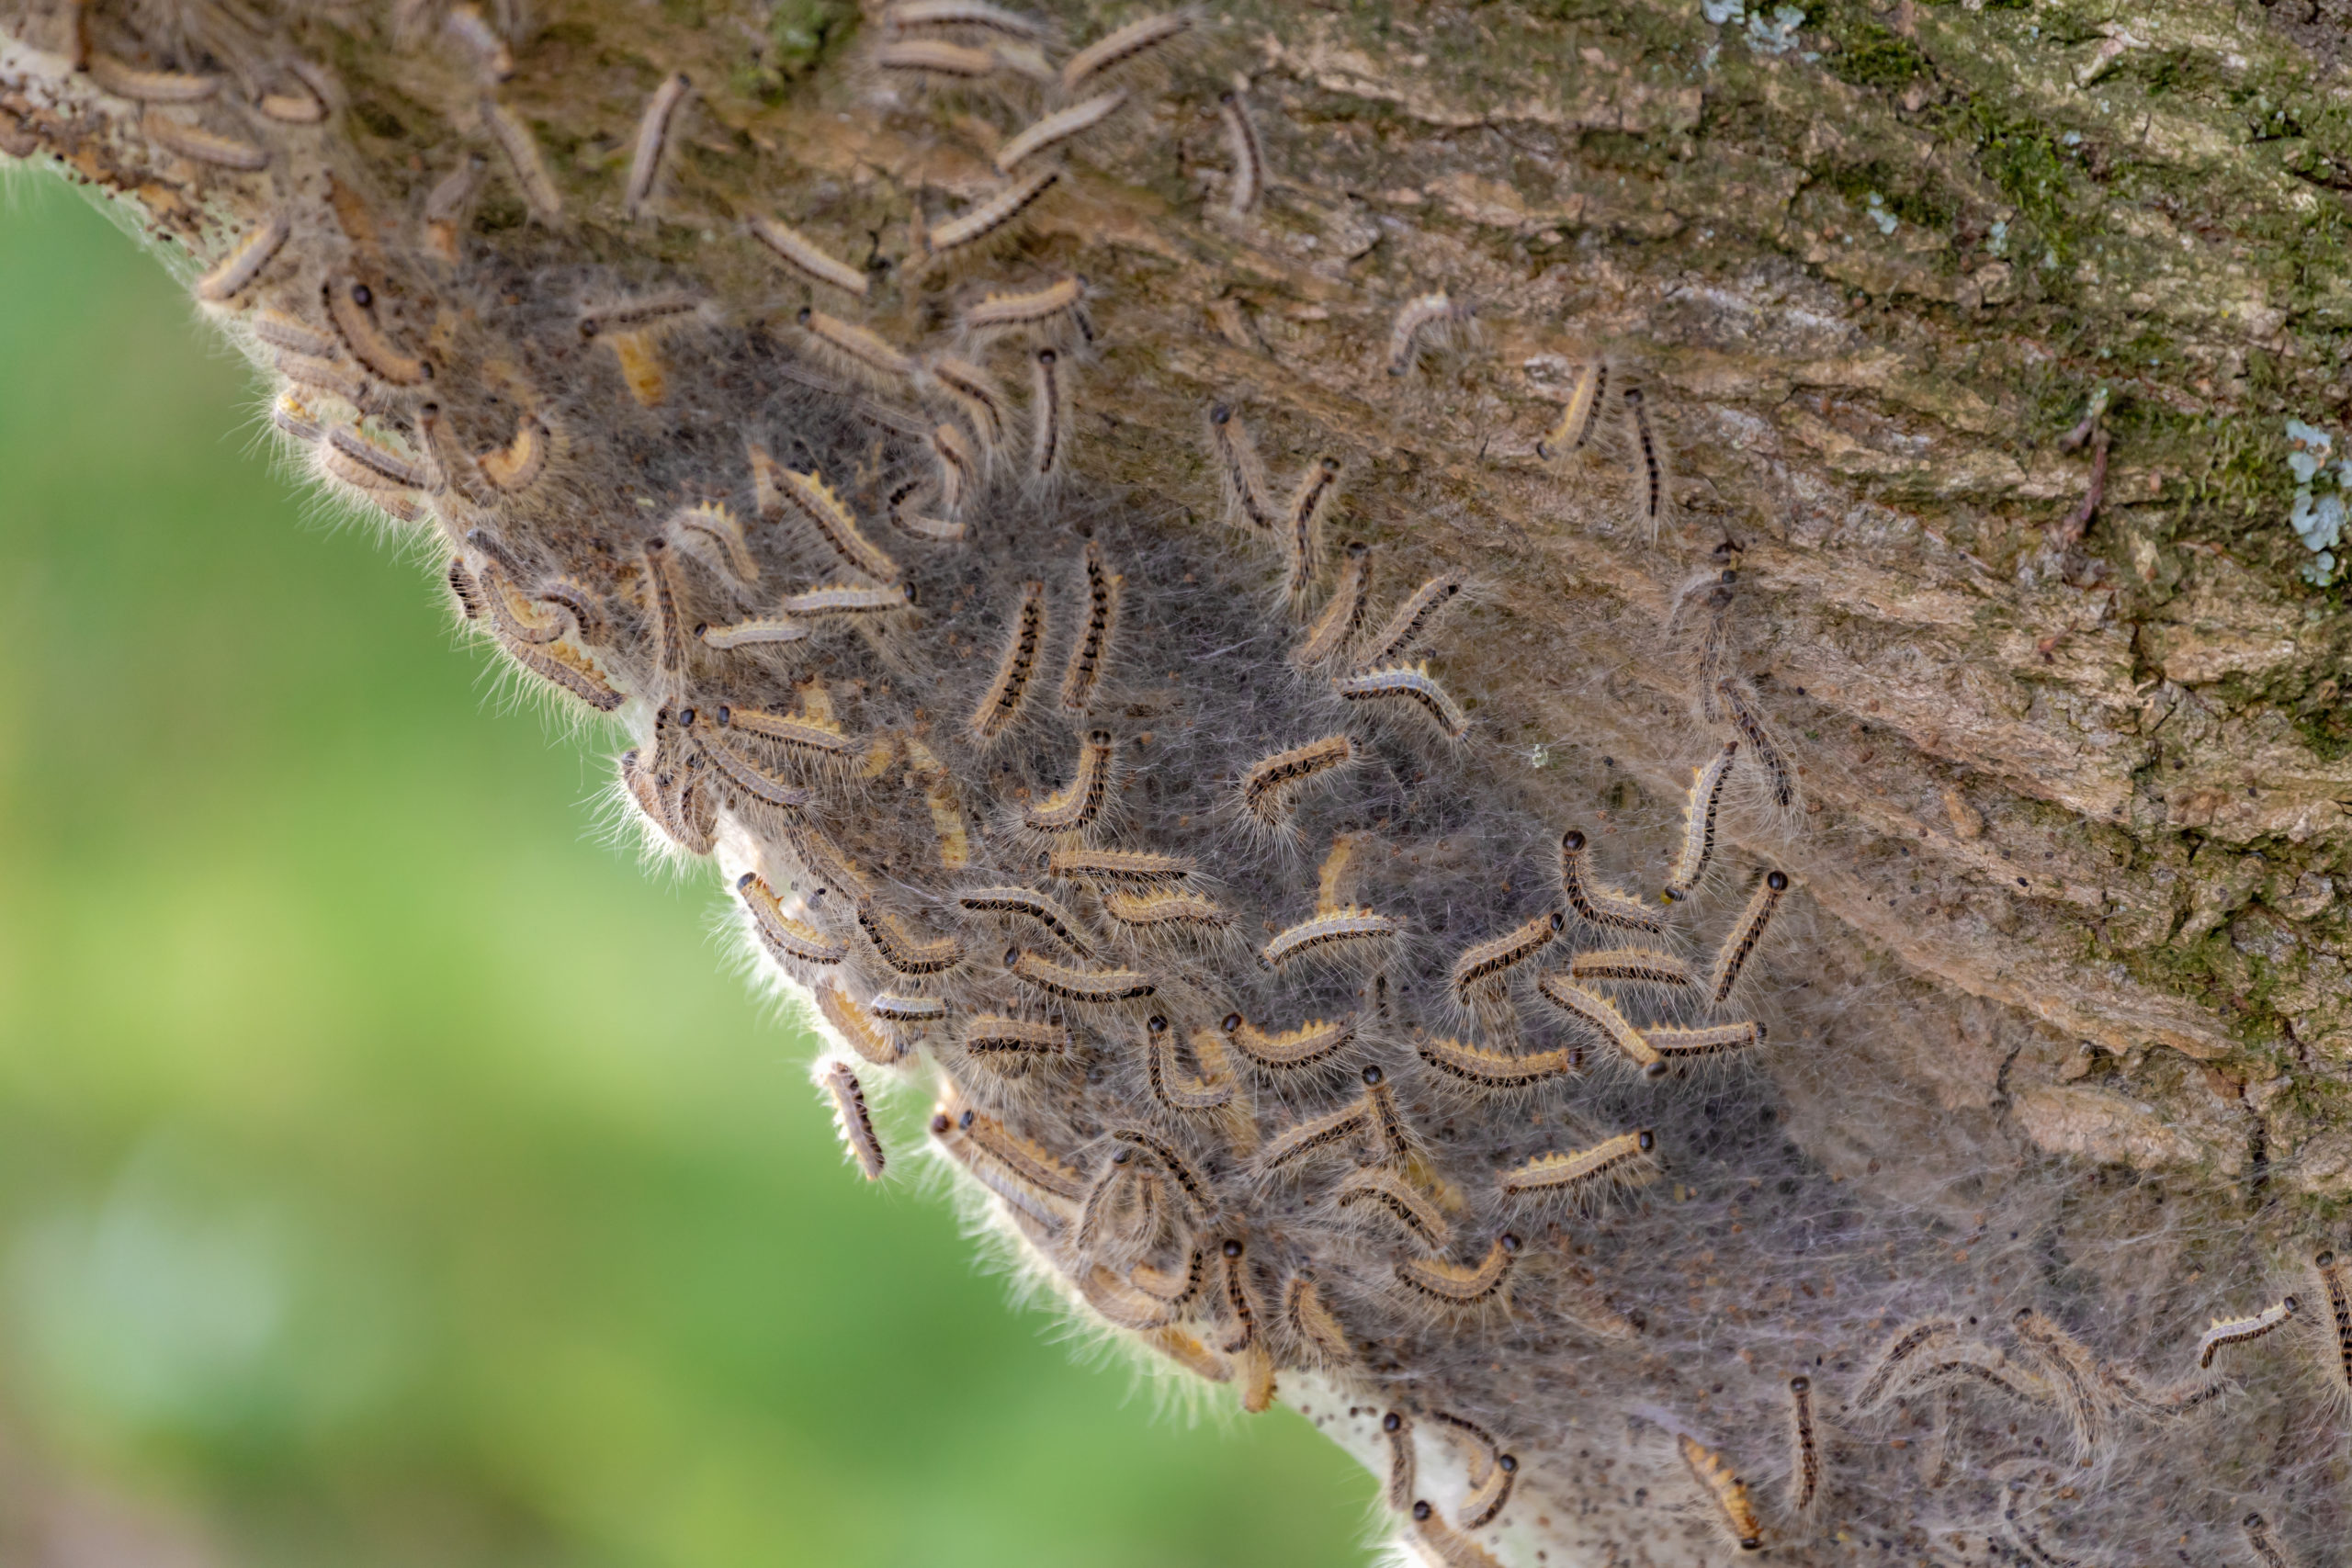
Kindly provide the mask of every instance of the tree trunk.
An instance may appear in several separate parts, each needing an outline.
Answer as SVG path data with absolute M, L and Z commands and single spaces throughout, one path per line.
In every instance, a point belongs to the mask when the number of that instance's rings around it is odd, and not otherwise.
M 738 875 L 776 963 L 828 994 L 838 1045 L 940 1075 L 943 1151 L 989 1183 L 1042 1273 L 1203 1374 L 1297 1404 L 1390 1478 L 1402 1539 L 1435 1562 L 1699 1562 L 1725 1529 L 1799 1561 L 2098 1557 L 2252 1562 L 2247 1514 L 2312 1562 L 2341 1534 L 2352 1272 L 2312 1268 L 2352 1184 L 2345 881 L 2352 755 L 2335 538 L 2346 494 L 2352 138 L 2337 18 L 2324 6 L 1821 5 L 1227 6 L 1084 79 L 1055 70 L 1129 15 L 1056 5 L 1051 33 L 896 27 L 832 0 L 502 9 L 4 1 L 0 144 L 127 200 L 239 341 L 288 375 L 282 423 L 321 453 L 321 470 L 444 540 L 466 610 L 524 667 L 624 720 L 648 817 Z M 1642 1028 L 1762 1021 L 1765 1049 L 1638 1079 L 1511 964 L 1487 992 L 1456 961 L 1543 923 L 1557 832 L 1580 826 L 1612 874 L 1653 888 L 1682 843 L 1690 769 L 1731 746 L 1732 781 L 1694 935 L 1737 938 L 1766 866 L 1802 889 L 1771 912 L 1768 976 L 1713 1019 L 1658 1007 Z M 1282 651 L 1350 581 L 1343 539 L 1369 544 L 1374 625 L 1414 584 L 1451 576 L 1465 592 L 1431 634 L 1464 739 L 1431 739 L 1368 708 Z M 1233 931 L 1195 946 L 1139 935 L 1138 896 L 1077 875 L 1057 884 L 1096 933 L 1061 949 L 1013 916 L 1008 967 L 956 897 L 1051 854 L 1180 850 Z M 990 414 L 942 381 L 945 353 L 1074 384 L 1068 459 L 1013 437 L 956 516 L 953 446 L 986 446 Z M 1644 1125 L 1639 1193 L 1535 1211 L 1490 1195 L 1496 1171 Z M 1496 1263 L 1515 1281 L 1493 1303 L 1417 1299 L 1408 1195 L 1395 1235 L 1349 1210 L 1347 1183 L 1400 1182 L 1444 1222 L 1453 1268 Z M 1356 1019 L 1347 1076 L 1296 1086 L 1222 1056 L 1226 1016 Z M 1346 493 L 1304 555 L 1246 516 L 1291 505 L 1285 483 L 1223 482 L 1217 434 L 1247 427 L 1278 477 L 1340 460 Z M 1396 947 L 1316 980 L 1252 955 L 1329 909 L 1412 910 Z M 1226 799 L 1254 761 L 1337 726 L 1365 787 L 1272 786 L 1267 825 Z M 1300 1186 L 1273 1169 L 1295 1125 L 1362 1104 L 1371 1156 Z M 1089 333 L 1061 310 L 987 349 L 967 329 L 980 297 L 1082 276 Z M 1081 795 L 1090 723 L 1114 734 L 1125 837 L 1023 824 Z M 1125 574 L 1111 667 L 1053 733 L 1034 716 L 1080 682 L 1086 588 Z M 1527 1060 L 1583 1048 L 1574 1084 L 1498 1090 L 1441 1038 Z M 1129 1278 L 1160 1244 L 1206 1258 L 1204 1292 L 1161 1313 Z M 1122 90 L 1101 122 L 1001 172 L 992 163 L 1026 124 Z M 975 1046 L 975 1013 L 1069 1055 L 1009 1081 Z M 888 592 L 916 591 L 882 631 L 836 632 L 812 591 Z M 2255 1315 L 2293 1292 L 2286 1333 L 2199 1354 L 2203 1318 Z M 745 446 L 824 474 L 857 519 L 835 524 Z M 1805 1507 L 1790 1377 L 1809 1378 L 1822 1493 Z M 1052 169 L 1051 188 L 969 244 L 956 225 Z M 758 222 L 782 221 L 846 271 L 783 257 Z M 1319 1345 L 1296 1291 L 1320 1285 L 1344 1342 Z M 1072 992 L 1113 973 L 1158 987 L 1115 1006 Z M 887 1016 L 922 1001 L 960 1020 L 931 1033 Z M 751 750 L 718 705 L 777 715 Z M 1613 946 L 1567 902 L 1571 945 Z M 736 537 L 698 502 L 771 522 Z M 967 944 L 935 982 L 917 948 Z

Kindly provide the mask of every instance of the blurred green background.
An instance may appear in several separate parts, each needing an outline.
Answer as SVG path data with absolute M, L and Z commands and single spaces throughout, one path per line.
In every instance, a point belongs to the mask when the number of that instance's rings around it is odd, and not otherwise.
M 62 183 L 19 173 L 0 220 L 0 1562 L 39 1564 L 1013 1564 L 1356 1563 L 1373 1483 L 1288 1413 L 1186 1424 L 1125 1365 L 1074 1348 L 1050 1314 L 1012 1307 L 935 1190 L 856 1179 L 803 1077 L 809 1043 L 752 999 L 713 931 L 716 882 L 650 876 L 605 829 L 608 746 L 503 703 L 480 655 L 457 646 L 426 574 L 272 468 L 249 373 L 207 335 L 156 264 Z M 895 1109 L 904 1145 L 923 1107 Z

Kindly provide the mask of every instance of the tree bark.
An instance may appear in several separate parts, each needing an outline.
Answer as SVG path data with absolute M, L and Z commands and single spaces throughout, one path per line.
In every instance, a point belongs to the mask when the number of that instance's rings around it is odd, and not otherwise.
M 1450 572 L 1470 587 L 1442 668 L 1479 733 L 1478 768 L 1533 816 L 1666 857 L 1691 763 L 1739 731 L 1716 682 L 1749 694 L 1800 780 L 1790 810 L 1759 795 L 1721 822 L 1727 844 L 1800 884 L 1773 962 L 1773 1037 L 1803 1040 L 1709 1091 L 1778 1119 L 1790 1182 L 1839 1189 L 1877 1218 L 1760 1203 L 1669 1174 L 1642 1214 L 1688 1205 L 1693 1320 L 1644 1351 L 1456 1336 L 1523 1353 L 1534 1409 L 1411 1336 L 1380 1401 L 1506 1412 L 1549 1461 L 1523 1498 L 1475 1549 L 1399 1518 L 1435 1560 L 1701 1562 L 1712 1502 L 1675 1444 L 1692 1432 L 1740 1456 L 1759 1499 L 1795 1467 L 1752 1391 L 1662 1416 L 1629 1373 L 1584 1406 L 1577 1359 L 1714 1353 L 1850 1397 L 1902 1322 L 2048 1310 L 2093 1345 L 2081 1368 L 1967 1327 L 1974 1365 L 2027 1386 L 2028 1437 L 2001 1438 L 1998 1397 L 1917 1388 L 1885 1421 L 1857 1407 L 1821 1435 L 1847 1493 L 1817 1532 L 1771 1517 L 1783 1561 L 1838 1561 L 1843 1529 L 1913 1558 L 2170 1543 L 2240 1554 L 2247 1498 L 2308 1553 L 2341 1531 L 2342 1456 L 2283 1368 L 2344 1387 L 2324 1275 L 2299 1285 L 2308 1343 L 2245 1375 L 2278 1399 L 2213 1400 L 2164 1425 L 2153 1371 L 2064 1420 L 2071 1377 L 2176 1366 L 2203 1320 L 2258 1312 L 2322 1250 L 2352 1185 L 2346 651 L 2352 623 L 2306 519 L 2346 489 L 2352 137 L 2339 18 L 2324 6 L 1829 5 L 1763 14 L 1724 3 L 1222 8 L 1124 83 L 1134 102 L 1077 147 L 1008 256 L 925 263 L 922 235 L 1005 188 L 990 158 L 1049 98 L 998 57 L 1010 86 L 910 88 L 877 62 L 887 27 L 835 0 L 638 7 L 572 0 L 526 18 L 459 8 L 133 6 L 0 5 L 0 145 L 123 197 L 170 254 L 216 268 L 232 238 L 297 205 L 404 321 L 473 436 L 489 428 L 496 314 L 544 282 L 683 290 L 758 342 L 841 296 L 783 273 L 743 226 L 779 216 L 863 271 L 865 323 L 897 344 L 938 341 L 990 278 L 1082 274 L 1101 337 L 1076 404 L 1083 485 L 1147 511 L 1216 513 L 1206 406 L 1239 408 L 1280 469 L 1331 451 L 1349 466 L 1348 534 L 1371 543 L 1389 589 Z M 257 175 L 187 157 L 155 122 L 232 123 L 109 91 L 107 61 L 224 78 L 221 98 L 311 94 L 324 120 Z M 621 202 L 648 97 L 673 71 L 693 83 L 638 215 Z M 1353 1372 L 1326 1386 L 1285 1370 L 1284 1393 L 1384 1465 Z M 1265 155 L 1264 194 L 1240 214 L 1219 94 L 1240 93 Z M 1391 342 L 1408 302 L 1442 291 L 1452 341 Z M 561 215 L 506 160 L 496 112 L 532 138 Z M 1594 366 L 1611 378 L 1589 441 L 1558 426 Z M 730 428 L 680 390 L 669 402 L 682 446 Z M 1080 44 L 1126 17 L 1057 4 L 1052 18 Z M 1856 1237 L 1883 1246 L 1918 1289 L 1882 1288 Z M 2068 1440 L 2119 1457 L 2096 1483 L 2069 1474 Z M 433 204 L 472 158 L 483 183 L 444 217 Z M 1806 1304 L 1842 1269 L 1868 1307 Z M 650 376 L 697 383 L 650 336 Z M 1798 1234 L 1818 1223 L 1835 1262 L 1813 1268 Z M 608 434 L 567 404 L 575 451 Z

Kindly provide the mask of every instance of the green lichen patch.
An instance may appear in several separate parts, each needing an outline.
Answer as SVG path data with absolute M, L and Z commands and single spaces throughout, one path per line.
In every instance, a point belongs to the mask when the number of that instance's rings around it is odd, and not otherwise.
M 764 47 L 737 68 L 731 85 L 741 96 L 773 107 L 784 101 L 792 84 L 808 74 L 830 55 L 838 51 L 854 33 L 857 20 L 856 7 L 846 0 L 782 0 L 769 14 L 764 31 Z

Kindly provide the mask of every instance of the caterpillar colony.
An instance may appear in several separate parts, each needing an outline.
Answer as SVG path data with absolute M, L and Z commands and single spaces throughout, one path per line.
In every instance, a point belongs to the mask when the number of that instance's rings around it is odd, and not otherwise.
M 1639 344 L 1594 341 L 1523 470 L 1647 547 L 1707 619 L 1690 663 L 1687 797 L 1656 812 L 1605 756 L 1531 770 L 1510 693 L 1459 684 L 1448 649 L 1504 633 L 1481 588 L 1533 561 L 1440 558 L 1445 518 L 1342 399 L 1319 424 L 1269 408 L 1243 369 L 1255 329 L 1229 298 L 1201 301 L 1202 344 L 1175 361 L 1132 359 L 1119 326 L 1162 253 L 1293 285 L 1303 306 L 1340 314 L 1400 420 L 1508 329 L 1510 298 L 1467 299 L 1407 277 L 1336 284 L 1267 239 L 1292 201 L 1280 103 L 1250 91 L 1255 30 L 1204 9 L 1107 16 L 928 0 L 874 7 L 757 135 L 709 58 L 657 59 L 618 40 L 593 71 L 630 85 L 601 150 L 547 139 L 551 107 L 589 57 L 548 18 L 439 0 L 6 0 L 0 98 L 6 149 L 147 204 L 202 308 L 270 380 L 272 420 L 311 474 L 430 550 L 456 615 L 492 655 L 615 739 L 615 789 L 665 855 L 713 863 L 751 943 L 827 1041 L 814 1076 L 866 1178 L 942 1161 L 1069 1311 L 1255 1412 L 1290 1404 L 1381 1475 L 1398 1551 L 1439 1566 L 1718 1562 L 2278 1563 L 2342 1541 L 2348 1274 L 2322 1239 L 2217 1241 L 2154 1283 L 2113 1261 L 2154 1223 L 2118 1205 L 2074 1217 L 2067 1176 L 2028 1150 L 1973 1164 L 1860 1061 L 1837 1010 L 1838 939 L 1807 910 L 1801 741 L 1739 668 L 1739 546 L 1691 544 L 1675 514 L 1673 400 L 1644 378 Z M 828 173 L 738 210 L 697 171 L 772 154 L 781 122 Z M 1917 1118 L 1917 1165 L 1865 1181 L 1838 1169 L 1841 1123 Z M 1154 380 L 1193 406 L 1189 439 L 1126 422 L 1126 386 Z M 928 1145 L 890 1144 L 869 1102 L 928 1098 Z M 1678 632 L 1617 626 L 1603 639 L 1671 665 Z M 1590 642 L 1561 649 L 1557 682 L 1588 680 Z M 391 121 L 435 153 L 393 160 Z

